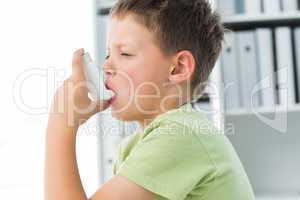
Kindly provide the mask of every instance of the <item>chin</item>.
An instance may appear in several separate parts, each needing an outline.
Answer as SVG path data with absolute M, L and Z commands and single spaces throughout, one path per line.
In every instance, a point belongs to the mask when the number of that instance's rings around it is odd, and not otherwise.
M 115 112 L 115 110 L 112 110 L 112 117 L 116 118 L 117 120 L 124 121 L 136 121 L 136 117 L 134 117 L 134 115 L 129 111 L 131 110 L 125 109 L 120 112 Z
M 136 108 L 134 104 L 126 104 L 121 106 L 119 103 L 118 105 L 116 101 L 115 104 L 112 105 L 112 117 L 113 117 L 118 120 L 123 121 L 128 121 L 126 122 L 135 121 L 141 121 L 141 119 L 146 118 L 146 115 L 145 115 Z

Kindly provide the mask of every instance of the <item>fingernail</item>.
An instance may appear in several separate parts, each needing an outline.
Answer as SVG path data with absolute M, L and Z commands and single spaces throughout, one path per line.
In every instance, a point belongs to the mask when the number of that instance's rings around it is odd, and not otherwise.
M 84 50 L 85 49 L 81 48 L 79 50 L 80 55 L 83 55 L 84 54 Z
M 76 51 L 77 55 L 83 55 L 84 54 L 84 50 L 85 49 L 81 48 Z

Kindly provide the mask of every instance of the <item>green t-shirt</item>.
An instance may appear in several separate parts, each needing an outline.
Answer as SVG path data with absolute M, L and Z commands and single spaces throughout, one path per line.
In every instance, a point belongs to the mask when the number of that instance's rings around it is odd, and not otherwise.
M 113 171 L 114 175 L 120 175 L 125 177 L 129 180 L 156 194 L 155 199 L 166 200 L 166 199 L 175 200 L 254 200 L 253 191 L 243 167 L 233 147 L 225 135 L 220 133 L 216 127 L 206 118 L 205 114 L 193 109 L 191 102 L 183 105 L 179 108 L 170 110 L 158 116 L 141 131 L 137 131 L 132 135 L 127 136 L 122 142 L 119 147 L 117 158 L 114 163 Z

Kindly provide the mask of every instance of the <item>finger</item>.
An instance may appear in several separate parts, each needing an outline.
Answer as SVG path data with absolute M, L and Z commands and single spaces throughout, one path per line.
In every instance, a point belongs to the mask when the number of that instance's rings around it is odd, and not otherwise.
M 73 55 L 72 66 L 72 75 L 75 79 L 79 80 L 83 80 L 84 78 L 83 59 L 84 49 L 82 48 L 77 50 L 76 50 Z

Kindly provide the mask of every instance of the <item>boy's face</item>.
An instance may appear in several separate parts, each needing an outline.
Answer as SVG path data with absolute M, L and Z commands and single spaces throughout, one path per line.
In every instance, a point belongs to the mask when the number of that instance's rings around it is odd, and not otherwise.
M 111 18 L 108 26 L 107 39 L 107 58 L 104 64 L 104 69 L 106 72 L 107 84 L 110 89 L 116 92 L 116 98 L 111 105 L 112 109 L 112 115 L 117 118 L 122 120 L 129 121 L 135 120 L 140 122 L 146 119 L 153 118 L 167 107 L 164 105 L 168 90 L 168 80 L 169 70 L 171 63 L 171 59 L 165 57 L 158 46 L 154 42 L 154 36 L 145 28 L 136 22 L 133 16 L 127 15 L 126 17 L 119 19 L 115 17 Z

